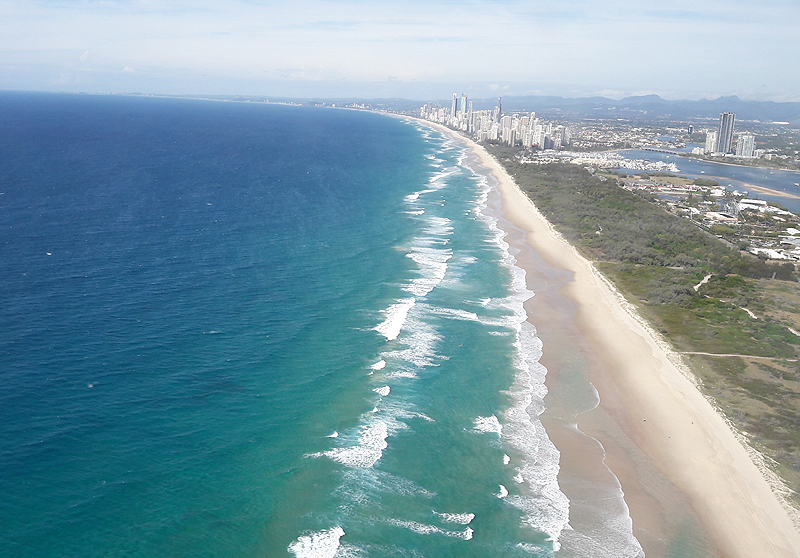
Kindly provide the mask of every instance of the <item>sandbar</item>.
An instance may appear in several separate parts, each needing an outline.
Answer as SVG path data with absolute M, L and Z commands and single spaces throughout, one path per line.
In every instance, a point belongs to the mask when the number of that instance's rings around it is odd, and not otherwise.
M 775 197 L 778 197 L 790 199 L 800 199 L 800 196 L 782 191 L 760 186 L 747 183 L 743 183 L 744 188 Z
M 524 241 L 548 265 L 569 273 L 559 293 L 577 304 L 572 319 L 598 364 L 591 379 L 599 393 L 601 414 L 614 428 L 587 427 L 606 448 L 607 464 L 619 479 L 633 518 L 634 531 L 650 556 L 646 542 L 648 530 L 658 529 L 658 497 L 638 480 L 635 472 L 624 470 L 635 461 L 629 454 L 641 452 L 688 501 L 713 544 L 713 555 L 728 558 L 774 557 L 787 558 L 800 556 L 800 533 L 794 523 L 795 513 L 776 492 L 776 479 L 759 463 L 759 455 L 744 444 L 731 426 L 698 389 L 690 372 L 662 338 L 648 326 L 610 283 L 554 229 L 503 168 L 482 146 L 441 125 L 415 119 L 465 143 L 497 180 L 504 217 L 524 232 Z M 602 434 L 616 428 L 637 446 L 632 450 Z M 536 326 L 536 315 L 528 318 Z

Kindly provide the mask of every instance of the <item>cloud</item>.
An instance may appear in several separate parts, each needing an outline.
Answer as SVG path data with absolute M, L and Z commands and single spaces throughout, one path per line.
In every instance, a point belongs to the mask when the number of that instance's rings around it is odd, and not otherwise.
M 43 0 L 6 0 L 1 2 L 0 65 L 6 67 L 32 65 L 56 76 L 67 58 L 79 61 L 101 75 L 115 76 L 121 68 L 137 68 L 136 75 L 163 76 L 184 76 L 184 91 L 215 92 L 218 84 L 237 80 L 343 82 L 434 83 L 492 84 L 527 83 L 526 89 L 545 90 L 539 83 L 566 84 L 583 91 L 612 90 L 625 94 L 640 90 L 685 92 L 753 90 L 752 83 L 764 84 L 773 95 L 800 91 L 800 74 L 784 69 L 796 67 L 796 21 L 800 21 L 800 4 L 791 0 L 765 0 L 754 9 L 751 0 L 660 0 L 573 0 L 570 4 L 525 0 L 486 1 L 410 0 L 398 3 L 353 1 L 298 0 L 290 4 L 241 0 L 218 1 L 202 0 L 48 2 Z M 26 86 L 43 88 L 47 80 Z

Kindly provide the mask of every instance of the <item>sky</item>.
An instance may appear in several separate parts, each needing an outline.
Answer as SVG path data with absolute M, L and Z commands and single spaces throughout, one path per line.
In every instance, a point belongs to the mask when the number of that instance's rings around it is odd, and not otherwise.
M 729 94 L 753 100 L 800 101 L 800 0 L 526 0 L 468 1 L 444 0 L 285 0 L 281 2 L 256 0 L 0 0 L 0 89 L 17 90 L 173 94 L 234 94 L 280 97 L 400 97 L 422 101 L 448 98 L 455 90 L 477 98 L 518 95 L 605 96 L 618 99 L 630 95 L 657 94 L 668 99 L 710 99 Z

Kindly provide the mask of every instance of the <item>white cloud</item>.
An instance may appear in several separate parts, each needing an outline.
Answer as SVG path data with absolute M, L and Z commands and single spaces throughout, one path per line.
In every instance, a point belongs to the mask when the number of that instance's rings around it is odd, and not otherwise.
M 288 4 L 235 0 L 224 2 L 171 0 L 158 3 L 144 0 L 63 2 L 0 0 L 0 20 L 4 21 L 0 42 L 0 63 L 5 67 L 30 65 L 58 76 L 64 59 L 77 57 L 96 72 L 112 74 L 121 67 L 137 69 L 136 76 L 150 76 L 150 85 L 165 75 L 210 93 L 221 82 L 283 80 L 346 83 L 390 81 L 397 88 L 410 83 L 528 83 L 568 84 L 585 92 L 607 89 L 621 92 L 648 90 L 690 94 L 702 91 L 768 91 L 776 96 L 800 92 L 800 74 L 794 72 L 800 5 L 792 1 L 767 0 L 754 7 L 751 0 L 668 1 L 642 0 L 573 1 L 569 4 L 529 0 L 452 2 L 436 0 L 395 3 L 382 2 L 302 0 Z M 0 76 L 0 88 L 9 87 L 10 72 Z

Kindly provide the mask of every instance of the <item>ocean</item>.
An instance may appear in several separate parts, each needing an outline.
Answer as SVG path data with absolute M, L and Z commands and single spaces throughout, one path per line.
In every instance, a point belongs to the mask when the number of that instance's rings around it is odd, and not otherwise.
M 277 105 L 137 97 L 0 93 L 0 244 L 3 279 L 0 288 L 0 508 L 1 556 L 260 557 L 445 557 L 582 556 L 580 541 L 592 540 L 593 556 L 641 556 L 616 478 L 594 495 L 584 532 L 570 522 L 570 502 L 559 484 L 579 481 L 560 478 L 560 455 L 538 418 L 547 407 L 542 343 L 523 306 L 533 295 L 506 239 L 491 178 L 461 144 L 417 123 L 368 112 Z M 596 407 L 596 393 L 582 378 L 578 395 L 555 400 L 563 417 Z

